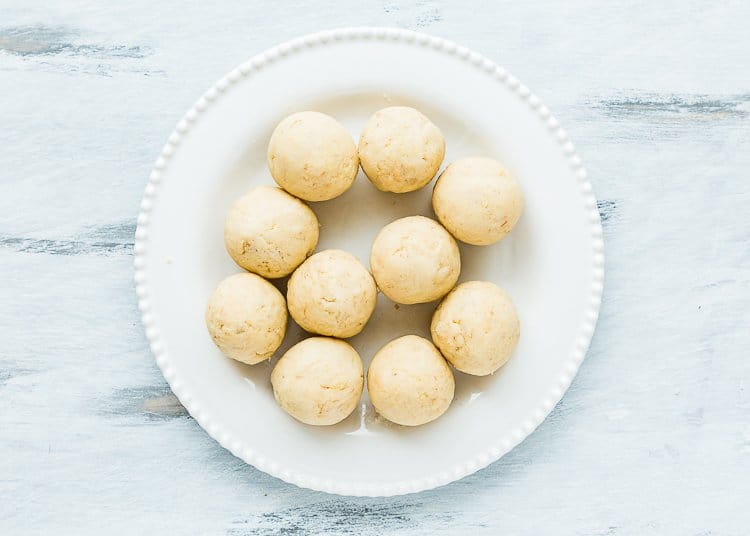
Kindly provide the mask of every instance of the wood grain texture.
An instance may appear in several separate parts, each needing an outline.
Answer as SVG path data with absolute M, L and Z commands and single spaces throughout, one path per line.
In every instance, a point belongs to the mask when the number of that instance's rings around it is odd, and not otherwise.
M 0 0 L 0 467 L 0 534 L 139 534 L 414 534 L 739 535 L 748 533 L 750 485 L 750 79 L 750 6 L 745 2 L 488 2 L 470 8 L 458 1 L 318 2 L 314 9 L 304 2 L 125 2 Z M 135 215 L 151 164 L 181 114 L 214 80 L 256 52 L 297 34 L 354 24 L 396 25 L 440 34 L 486 54 L 518 76 L 554 111 L 581 153 L 600 201 L 607 256 L 605 293 L 600 321 L 589 355 L 569 392 L 537 432 L 503 459 L 471 477 L 431 492 L 390 499 L 341 498 L 295 488 L 261 473 L 225 452 L 199 428 L 170 392 L 151 358 L 139 321 L 132 284 L 132 239 Z

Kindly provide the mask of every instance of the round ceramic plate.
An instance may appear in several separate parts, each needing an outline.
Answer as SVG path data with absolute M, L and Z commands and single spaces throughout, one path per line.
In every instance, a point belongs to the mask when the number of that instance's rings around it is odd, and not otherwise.
M 452 42 L 400 29 L 353 28 L 318 33 L 285 43 L 250 59 L 212 86 L 181 119 L 154 166 L 142 203 L 135 240 L 136 289 L 150 347 L 172 390 L 195 419 L 222 446 L 259 469 L 297 485 L 334 493 L 356 495 L 396 495 L 440 486 L 474 472 L 506 454 L 538 426 L 565 392 L 585 355 L 597 319 L 603 278 L 602 233 L 596 201 L 575 149 L 546 107 L 520 82 L 493 62 Z M 521 320 L 521 340 L 510 362 L 491 377 L 473 377 L 456 372 L 455 400 L 444 416 L 426 426 L 410 428 L 389 424 L 376 415 L 365 393 L 357 410 L 342 423 L 329 427 L 310 427 L 293 420 L 276 405 L 268 378 L 276 359 L 252 367 L 224 358 L 206 332 L 203 316 L 207 300 L 218 281 L 240 270 L 226 254 L 223 243 L 223 219 L 232 201 L 254 186 L 273 183 L 266 166 L 266 146 L 274 126 L 289 113 L 315 109 L 339 119 L 356 139 L 367 118 L 380 107 L 410 105 L 424 112 L 445 134 L 447 149 L 444 165 L 463 156 L 480 155 L 498 158 L 517 176 L 525 194 L 525 210 L 515 230 L 501 243 L 486 247 L 461 246 L 462 280 L 490 280 L 505 288 L 515 301 Z M 331 201 L 311 204 L 322 225 L 318 250 L 337 247 L 351 252 L 368 266 L 371 242 L 382 226 L 400 217 L 417 214 L 433 217 L 430 201 L 432 185 L 410 194 L 390 194 L 377 191 L 361 172 L 351 190 Z M 350 340 L 367 366 L 374 353 L 388 341 L 408 333 L 429 337 L 429 319 L 436 303 L 399 307 L 380 294 L 375 312 L 364 332 Z M 293 323 L 277 356 L 305 335 Z

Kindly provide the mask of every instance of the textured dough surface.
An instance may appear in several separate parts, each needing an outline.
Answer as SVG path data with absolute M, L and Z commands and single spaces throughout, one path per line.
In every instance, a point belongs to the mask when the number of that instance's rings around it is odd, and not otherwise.
M 460 284 L 445 297 L 434 313 L 431 323 L 431 334 L 435 344 L 456 369 L 469 374 L 481 376 L 492 374 L 506 363 L 516 348 L 520 335 L 520 324 L 515 307 L 507 293 L 492 282 L 472 281 Z
M 296 196 L 309 201 L 322 201 L 337 197 L 351 187 L 357 175 L 359 163 L 356 145 L 347 130 L 333 118 L 325 114 L 312 111 L 305 111 L 290 115 L 279 123 L 272 134 L 268 147 L 267 157 L 269 169 L 275 181 L 284 189 Z
M 283 295 L 270 283 L 257 275 L 249 273 L 239 273 L 228 277 L 219 284 L 211 296 L 206 309 L 205 320 L 210 335 L 223 354 L 233 359 L 249 364 L 253 364 L 269 359 L 282 342 L 286 331 L 287 319 L 287 309 Z
M 363 388 L 363 366 L 359 354 L 347 343 L 338 339 L 323 337 L 312 337 L 299 342 L 287 351 L 278 362 L 272 372 L 271 379 L 275 398 L 282 408 L 294 418 L 304 423 L 312 425 L 334 425 L 349 416 L 359 402 Z
M 433 208 L 440 222 L 459 240 L 474 245 L 488 245 L 502 240 L 515 226 L 521 215 L 524 203 L 522 191 L 517 181 L 500 162 L 489 158 L 479 157 L 462 158 L 450 164 L 439 177 L 434 188 L 432 199 Z
M 460 256 L 457 244 L 451 235 L 439 224 L 432 219 L 421 216 L 412 216 L 397 220 L 383 227 L 373 242 L 370 260 L 371 270 L 378 286 L 387 297 L 396 302 L 404 304 L 425 303 L 441 298 L 455 285 L 460 273 Z
M 410 107 L 396 106 L 382 109 L 373 114 L 366 124 L 361 134 L 358 148 L 360 161 L 364 172 L 373 184 L 382 191 L 401 193 L 413 191 L 423 187 L 430 182 L 437 172 L 443 160 L 445 152 L 445 141 L 442 133 L 428 118 L 418 111 Z
M 362 264 L 353 255 L 341 250 L 326 250 L 315 254 L 306 260 L 293 274 L 288 283 L 287 298 L 290 314 L 299 325 L 308 332 L 342 338 L 354 336 L 362 330 L 369 319 L 376 305 L 377 289 L 372 276 Z
M 231 207 L 225 220 L 224 235 L 226 249 L 234 261 L 243 268 L 268 278 L 277 278 L 287 276 L 312 253 L 317 245 L 319 234 L 319 226 L 317 218 L 313 212 L 306 204 L 278 188 L 259 185 L 237 200 Z
M 408 426 L 417 426 L 431 421 L 437 418 L 447 410 L 453 399 L 455 386 L 453 374 L 442 356 L 431 342 L 419 336 L 409 335 L 394 340 L 387 344 L 376 353 L 368 370 L 368 391 L 370 399 L 380 415 L 395 423 Z

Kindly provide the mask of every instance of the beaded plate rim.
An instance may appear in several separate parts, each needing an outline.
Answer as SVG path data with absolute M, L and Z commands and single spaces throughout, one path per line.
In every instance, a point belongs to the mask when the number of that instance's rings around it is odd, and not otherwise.
M 426 34 L 398 28 L 372 27 L 347 27 L 317 32 L 287 41 L 254 56 L 224 76 L 204 93 L 182 117 L 167 140 L 150 173 L 138 214 L 134 245 L 135 289 L 142 323 L 153 355 L 172 391 L 204 430 L 221 445 L 237 457 L 260 470 L 297 486 L 340 495 L 363 496 L 392 496 L 428 490 L 458 480 L 479 470 L 498 460 L 526 438 L 539 426 L 566 392 L 585 357 L 592 338 L 600 310 L 604 276 L 603 233 L 596 198 L 582 162 L 568 136 L 551 113 L 530 90 L 506 70 L 482 55 L 448 40 Z M 430 47 L 438 52 L 454 56 L 475 66 L 512 91 L 536 113 L 559 144 L 575 174 L 588 215 L 593 254 L 593 269 L 587 310 L 583 324 L 579 327 L 575 346 L 565 363 L 555 385 L 519 425 L 482 452 L 461 464 L 431 476 L 392 483 L 349 482 L 324 479 L 288 470 L 275 461 L 261 456 L 225 431 L 220 423 L 207 413 L 181 380 L 161 340 L 161 334 L 152 314 L 145 271 L 145 254 L 148 242 L 149 216 L 158 187 L 166 169 L 182 138 L 212 103 L 232 85 L 254 74 L 269 64 L 299 51 L 345 40 L 395 41 L 414 46 Z

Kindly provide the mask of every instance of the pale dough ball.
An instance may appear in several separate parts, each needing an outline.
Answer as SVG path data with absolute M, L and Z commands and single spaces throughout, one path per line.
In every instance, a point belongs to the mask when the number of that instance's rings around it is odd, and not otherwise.
M 310 257 L 294 272 L 288 283 L 287 297 L 289 312 L 296 322 L 306 331 L 334 337 L 345 338 L 353 336 L 361 331 L 369 319 L 376 305 L 377 289 L 373 278 L 364 266 L 352 254 L 339 250 L 324 250 Z
M 272 134 L 268 147 L 267 158 L 270 171 L 275 181 L 284 189 L 296 196 L 309 201 L 321 201 L 335 198 L 350 188 L 357 176 L 359 160 L 355 143 L 346 129 L 332 117 L 322 113 L 311 111 L 305 111 L 290 115 L 279 123 Z
M 431 342 L 419 336 L 409 335 L 394 340 L 387 344 L 376 353 L 368 370 L 368 391 L 370 399 L 380 415 L 395 423 L 408 426 L 415 426 L 427 423 L 437 418 L 447 410 L 453 399 L 455 386 L 453 374 L 442 356 Z
M 517 345 L 520 334 L 520 324 L 515 307 L 507 293 L 497 286 L 489 282 L 471 281 L 457 286 L 440 304 L 433 315 L 431 323 L 431 333 L 433 341 L 445 357 L 456 369 L 469 374 L 481 376 L 492 374 L 507 362 Z
M 515 226 L 521 215 L 524 203 L 523 194 L 517 181 L 502 164 L 493 159 L 481 157 L 463 158 L 452 163 L 445 169 L 436 182 L 432 198 L 433 209 L 441 223 L 459 240 L 474 245 L 488 245 L 502 240 Z
M 428 118 L 418 111 L 409 107 L 398 106 L 385 108 L 378 111 L 370 118 L 362 131 L 358 147 L 360 162 L 365 173 L 370 180 L 379 190 L 400 193 L 413 191 L 423 187 L 430 182 L 437 172 L 443 160 L 445 151 L 445 140 L 440 130 Z
M 330 425 L 338 423 L 350 415 L 359 402 L 363 388 L 363 366 L 359 355 L 348 343 L 337 339 L 324 337 L 313 337 L 301 341 L 288 350 L 278 362 L 272 372 L 271 379 L 275 398 L 282 408 L 294 418 L 304 423 L 312 425 Z
M 267 186 L 260 186 L 253 189 L 235 202 L 230 209 L 225 220 L 224 235 L 226 249 L 234 261 L 243 268 L 269 278 L 278 278 L 288 275 L 312 253 L 317 245 L 319 234 L 318 220 L 312 210 L 304 203 L 278 188 Z
M 409 304 L 430 302 L 442 297 L 455 285 L 460 272 L 460 254 L 455 240 L 442 226 L 433 220 L 422 216 L 412 216 L 397 220 L 383 227 L 373 242 L 370 260 L 371 269 L 378 286 L 387 297 L 398 303 Z
M 249 364 L 254 364 L 269 359 L 282 342 L 286 331 L 287 319 L 287 310 L 283 295 L 270 283 L 257 275 L 249 273 L 240 273 L 228 277 L 219 284 L 209 299 L 205 316 L 206 325 L 213 340 L 225 356 Z

